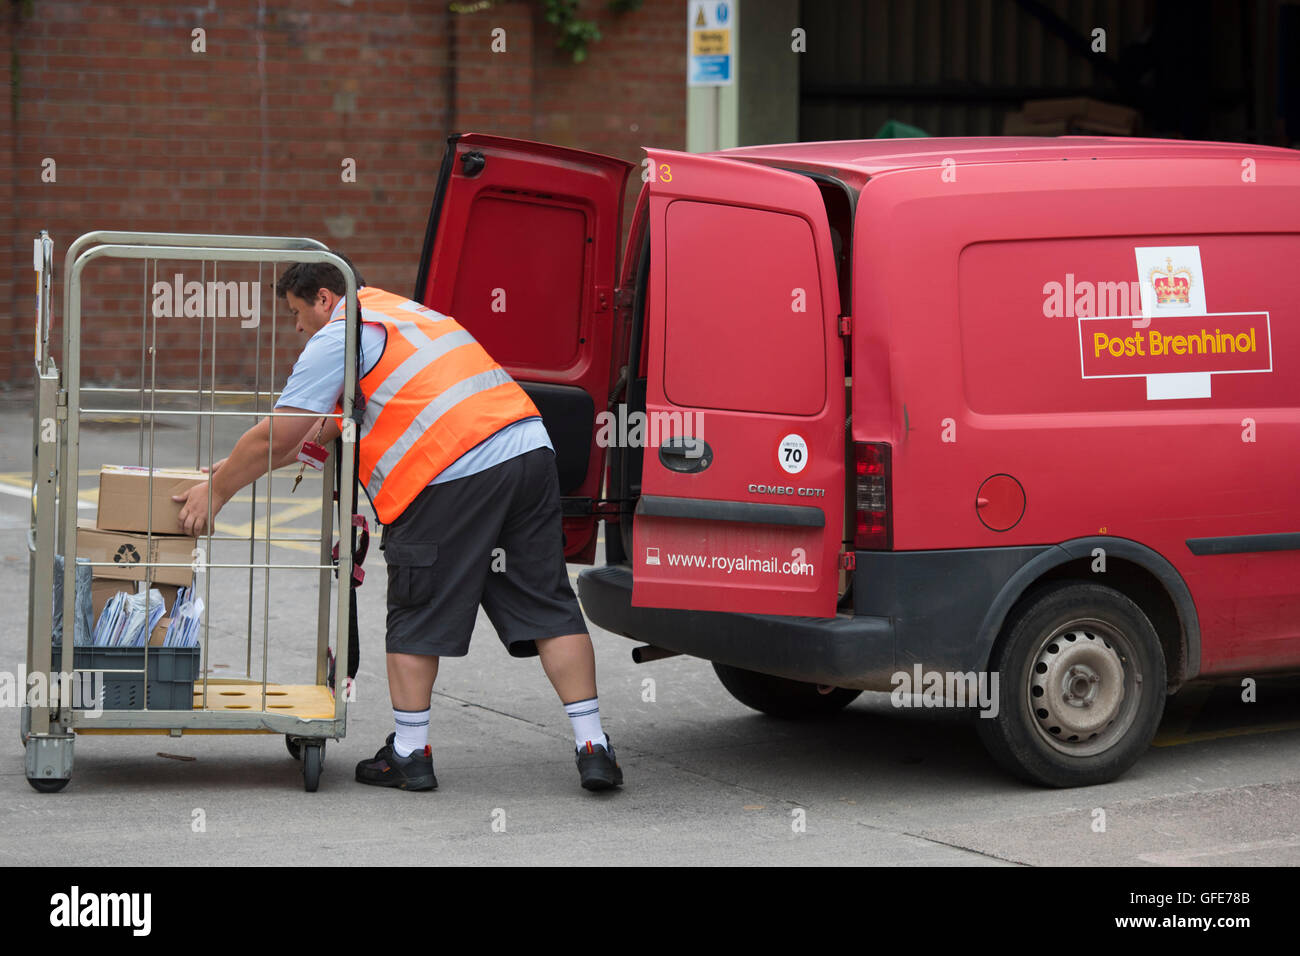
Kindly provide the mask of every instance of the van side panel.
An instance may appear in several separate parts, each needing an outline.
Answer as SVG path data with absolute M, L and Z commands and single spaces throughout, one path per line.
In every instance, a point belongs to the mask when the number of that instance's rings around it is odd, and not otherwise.
M 1202 674 L 1300 666 L 1300 300 L 1294 295 L 1294 263 L 1300 260 L 1300 163 L 1260 157 L 1254 182 L 1244 182 L 1237 159 L 1118 160 L 972 165 L 884 173 L 867 184 L 857 207 L 853 440 L 893 443 L 892 511 L 896 551 L 1050 546 L 1087 536 L 1113 536 L 1139 543 L 1168 560 L 1189 587 L 1202 631 Z

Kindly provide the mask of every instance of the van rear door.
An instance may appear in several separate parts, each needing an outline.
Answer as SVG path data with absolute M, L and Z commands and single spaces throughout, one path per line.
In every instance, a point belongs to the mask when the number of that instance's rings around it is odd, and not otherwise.
M 650 258 L 646 422 L 647 446 L 634 526 L 632 602 L 635 606 L 827 617 L 835 614 L 845 492 L 844 356 L 838 329 L 839 300 L 833 250 L 824 203 L 816 184 L 808 177 L 743 161 L 649 149 L 654 175 L 650 187 Z
M 439 176 L 413 298 L 459 321 L 525 389 L 541 412 L 556 451 L 565 518 L 566 556 L 589 564 L 597 547 L 594 507 L 604 469 L 604 450 L 596 445 L 595 416 L 607 408 L 611 373 L 614 286 L 624 187 L 632 164 L 615 158 L 577 150 L 481 134 L 451 136 Z

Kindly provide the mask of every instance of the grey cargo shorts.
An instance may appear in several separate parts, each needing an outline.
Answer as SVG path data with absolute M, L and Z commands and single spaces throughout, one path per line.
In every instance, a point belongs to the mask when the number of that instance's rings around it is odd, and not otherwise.
M 454 657 L 466 655 L 480 602 L 511 656 L 537 656 L 536 639 L 588 631 L 569 580 L 564 556 L 561 506 L 554 454 L 549 448 L 538 448 L 467 477 L 426 487 L 391 525 L 385 526 L 382 543 L 388 571 L 387 652 Z

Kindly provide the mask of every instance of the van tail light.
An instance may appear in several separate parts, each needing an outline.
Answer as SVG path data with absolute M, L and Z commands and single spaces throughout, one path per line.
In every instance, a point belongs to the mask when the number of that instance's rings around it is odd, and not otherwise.
M 885 443 L 857 442 L 855 446 L 855 524 L 854 547 L 863 550 L 888 550 L 892 548 L 892 523 L 889 509 L 891 476 L 891 447 Z

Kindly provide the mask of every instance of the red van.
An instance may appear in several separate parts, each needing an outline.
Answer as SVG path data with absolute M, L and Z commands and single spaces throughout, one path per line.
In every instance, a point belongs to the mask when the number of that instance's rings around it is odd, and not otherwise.
M 1061 787 L 1111 781 L 1149 746 L 1168 695 L 1193 678 L 1300 669 L 1300 305 L 1292 271 L 1300 260 L 1300 162 L 1294 151 L 1246 145 L 1090 137 L 891 140 L 788 144 L 697 155 L 651 148 L 643 165 L 565 148 L 468 133 L 451 138 L 439 178 L 414 297 L 462 321 L 538 402 L 557 449 L 570 560 L 592 563 L 602 520 L 607 564 L 580 574 L 579 595 L 592 622 L 646 644 L 644 659 L 680 652 L 712 661 L 726 689 L 755 709 L 788 717 L 837 711 L 863 690 L 889 691 L 900 706 L 978 706 L 980 734 L 996 760 L 1025 779 Z M 618 250 L 625 185 L 635 171 L 643 183 L 621 259 Z

